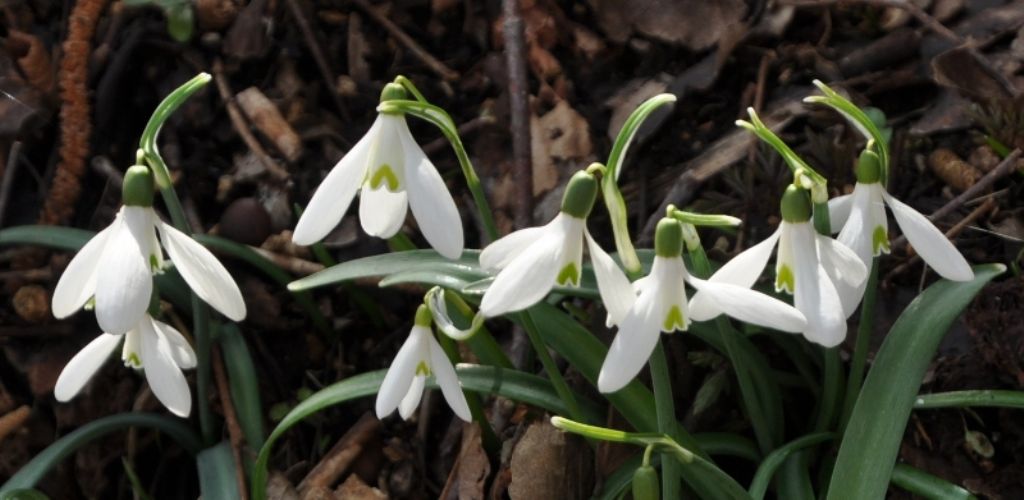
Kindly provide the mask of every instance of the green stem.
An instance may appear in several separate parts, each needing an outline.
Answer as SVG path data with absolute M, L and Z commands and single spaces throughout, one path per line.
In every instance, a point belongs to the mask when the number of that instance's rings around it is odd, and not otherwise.
M 914 404 L 914 409 L 952 408 L 967 407 L 993 407 L 1016 408 L 1024 409 L 1024 392 L 1004 390 L 965 390 L 948 392 L 919 395 Z
M 834 423 L 841 401 L 843 385 L 842 363 L 839 352 L 839 347 L 833 348 L 821 348 L 824 364 L 824 380 L 822 386 L 822 395 L 814 429 L 816 431 L 825 431 L 831 429 Z
M 487 418 L 483 410 L 481 399 L 477 393 L 463 390 L 474 422 L 480 427 L 483 446 L 489 457 L 497 457 L 501 449 L 501 443 Z M 441 334 L 437 336 L 439 343 L 454 366 L 461 362 L 461 358 L 456 343 L 445 335 Z
M 854 352 L 851 361 L 839 431 L 844 429 L 859 395 L 864 374 L 867 354 L 872 336 L 877 298 L 877 288 L 879 269 L 877 256 L 872 262 L 872 266 L 861 307 L 861 312 Z
M 208 403 L 209 399 L 209 390 L 211 383 L 211 370 L 212 366 L 210 362 L 212 342 L 208 306 L 197 296 L 193 292 L 192 296 L 193 320 L 193 334 L 196 345 L 197 369 L 196 384 L 196 393 L 200 427 L 202 438 L 208 446 L 214 444 L 217 440 L 216 426 L 214 420 L 214 416 Z
M 585 420 L 577 402 L 546 346 L 541 338 L 536 326 L 529 312 L 523 312 L 516 314 L 541 362 L 556 392 L 569 410 L 570 417 L 574 420 L 581 422 Z
M 660 338 L 649 361 L 657 416 L 658 431 L 667 435 L 672 433 L 674 428 L 677 424 L 673 395 L 671 385 L 671 376 L 663 344 Z M 666 458 L 662 462 L 662 493 L 665 498 L 680 498 L 680 464 L 674 460 L 670 460 Z
M 168 95 L 157 107 L 146 126 L 140 138 L 140 148 L 144 152 L 146 160 L 153 172 L 155 181 L 167 208 L 174 226 L 188 234 L 192 233 L 188 226 L 181 203 L 173 189 L 169 170 L 158 151 L 157 137 L 166 120 L 191 96 L 211 81 L 211 76 L 204 72 L 196 76 L 179 87 Z

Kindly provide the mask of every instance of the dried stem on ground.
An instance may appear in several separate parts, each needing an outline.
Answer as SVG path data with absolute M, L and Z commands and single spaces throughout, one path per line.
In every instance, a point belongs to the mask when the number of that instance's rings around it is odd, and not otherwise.
M 372 19 L 383 27 L 400 43 L 406 47 L 430 69 L 443 79 L 449 81 L 453 81 L 459 78 L 459 73 L 451 69 L 431 54 L 407 34 L 398 26 L 366 0 L 353 0 L 353 3 L 366 12 Z
M 233 457 L 236 463 L 236 477 L 240 494 L 242 500 L 248 499 L 247 482 L 245 476 L 245 464 L 242 459 L 242 450 L 245 444 L 245 440 L 233 405 L 222 354 L 219 345 L 213 344 L 211 358 L 215 380 L 218 391 L 231 445 Z

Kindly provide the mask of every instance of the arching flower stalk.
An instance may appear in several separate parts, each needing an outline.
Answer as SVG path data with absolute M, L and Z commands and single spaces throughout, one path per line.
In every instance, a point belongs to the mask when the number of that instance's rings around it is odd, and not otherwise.
M 142 323 L 153 292 L 152 274 L 162 272 L 165 263 L 162 250 L 167 250 L 169 259 L 195 294 L 233 321 L 242 321 L 246 315 L 246 307 L 237 285 L 224 267 L 209 250 L 172 226 L 162 222 L 152 208 L 154 191 L 152 174 L 147 167 L 137 165 L 128 169 L 124 178 L 122 207 L 111 225 L 94 236 L 71 261 L 58 282 L 52 298 L 53 315 L 59 319 L 69 316 L 93 299 L 97 320 L 103 331 L 113 334 L 124 334 Z
M 359 216 L 362 228 L 369 235 L 389 239 L 401 229 L 410 208 L 425 238 L 439 254 L 454 260 L 461 255 L 464 244 L 462 224 L 457 207 L 440 174 L 412 136 L 403 114 L 381 112 L 367 133 L 336 164 L 318 187 L 298 222 L 293 234 L 293 242 L 302 245 L 310 245 L 324 238 L 341 220 L 356 194 L 360 193 Z M 390 83 L 382 90 L 381 101 L 406 98 L 406 92 L 400 84 Z

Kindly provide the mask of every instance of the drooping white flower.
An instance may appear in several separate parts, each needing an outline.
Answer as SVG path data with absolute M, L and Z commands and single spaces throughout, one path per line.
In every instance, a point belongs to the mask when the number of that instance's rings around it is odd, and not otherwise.
M 802 313 L 783 302 L 743 286 L 703 280 L 688 274 L 682 256 L 682 232 L 679 222 L 665 217 L 658 225 L 655 244 L 656 252 L 650 274 L 632 284 L 636 294 L 624 314 L 609 314 L 610 321 L 619 326 L 619 330 L 609 350 L 598 377 L 598 389 L 605 393 L 617 391 L 629 383 L 643 368 L 654 349 L 662 332 L 686 331 L 692 320 L 703 321 L 724 313 L 745 322 L 789 332 L 800 332 L 806 328 L 807 322 Z M 693 302 L 688 303 L 684 282 L 693 286 L 708 305 L 700 315 L 693 315 Z
M 426 307 L 421 305 L 416 315 L 416 319 L 409 336 L 396 355 L 383 380 L 377 396 L 375 407 L 377 417 L 382 419 L 389 415 L 397 408 L 401 417 L 407 420 L 418 406 L 423 394 L 428 377 L 433 376 L 445 399 L 456 415 L 463 420 L 469 422 L 472 418 L 468 404 L 453 366 L 431 331 L 431 316 Z
M 775 232 L 765 240 L 739 254 L 720 268 L 708 281 L 718 283 L 728 283 L 750 288 L 760 276 L 777 244 L 775 290 L 794 294 L 794 305 L 806 318 L 807 326 L 802 332 L 807 339 L 827 347 L 838 345 L 845 337 L 847 330 L 846 320 L 856 309 L 863 290 L 862 286 L 867 277 L 867 268 L 854 252 L 841 243 L 817 233 L 810 220 L 810 202 L 805 191 L 790 185 L 783 197 L 783 221 Z M 699 292 L 691 305 L 691 316 L 702 317 L 717 314 L 715 306 Z
M 123 334 L 140 323 L 150 303 L 153 287 L 152 275 L 162 268 L 164 261 L 162 247 L 185 281 L 199 297 L 232 320 L 241 321 L 246 316 L 246 308 L 238 287 L 225 268 L 210 251 L 176 228 L 162 222 L 152 208 L 152 177 L 147 167 L 134 166 L 125 174 L 124 205 L 109 226 L 94 236 L 70 262 L 57 284 L 52 299 L 53 315 L 59 319 L 69 316 L 81 308 L 92 298 L 98 323 L 103 330 L 115 334 Z
M 851 194 L 838 197 L 828 201 L 833 230 L 839 230 L 838 240 L 853 250 L 866 266 L 871 266 L 872 257 L 889 252 L 888 225 L 885 212 L 886 204 L 891 209 L 897 223 L 910 243 L 925 262 L 944 278 L 954 281 L 968 281 L 974 278 L 973 270 L 953 244 L 922 214 L 891 196 L 880 182 L 880 170 L 876 156 L 867 150 L 859 160 L 856 172 L 857 182 Z
M 68 401 L 76 395 L 107 360 L 112 352 L 123 342 L 122 356 L 125 366 L 143 370 L 153 393 L 161 403 L 177 416 L 185 417 L 189 415 L 192 403 L 189 387 L 182 370 L 194 368 L 196 364 L 195 353 L 182 334 L 169 325 L 154 319 L 148 314 L 144 314 L 143 318 L 123 335 L 104 333 L 88 344 L 69 361 L 59 376 L 54 389 L 55 398 L 62 402 Z
M 539 302 L 556 286 L 580 286 L 584 239 L 590 254 L 603 303 L 609 311 L 615 314 L 624 314 L 632 300 L 628 281 L 608 254 L 594 241 L 586 227 L 586 220 L 596 199 L 597 183 L 592 174 L 582 171 L 574 175 L 566 189 L 560 213 L 545 226 L 528 228 L 513 232 L 489 245 L 480 254 L 480 267 L 491 272 L 500 271 L 483 296 L 479 312 L 488 318 L 525 309 Z
M 461 255 L 464 243 L 461 219 L 454 201 L 438 171 L 411 135 L 404 115 L 381 113 L 368 131 L 332 169 L 317 189 L 297 224 L 293 234 L 293 242 L 302 245 L 310 245 L 322 239 L 336 226 L 348 209 L 356 193 L 360 192 L 359 215 L 363 230 L 368 234 L 382 238 L 394 236 L 400 229 L 410 208 L 425 238 L 436 251 L 447 258 L 456 259 Z M 382 100 L 404 95 L 405 91 L 390 84 L 385 89 Z

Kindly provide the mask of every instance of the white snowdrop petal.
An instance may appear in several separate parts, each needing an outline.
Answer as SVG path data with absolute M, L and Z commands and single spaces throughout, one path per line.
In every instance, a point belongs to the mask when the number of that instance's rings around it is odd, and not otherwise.
M 317 188 L 294 229 L 292 241 L 300 245 L 311 245 L 325 237 L 341 220 L 364 181 L 368 165 L 369 153 L 381 126 L 381 120 L 379 116 L 366 134 L 337 162 Z
M 846 224 L 850 215 L 853 204 L 853 194 L 848 194 L 829 199 L 827 204 L 828 206 L 831 226 L 834 233 L 840 231 Z
M 148 260 L 142 253 L 127 224 L 123 222 L 113 228 L 98 265 L 100 271 L 96 279 L 95 308 L 96 317 L 101 329 L 109 333 L 122 334 L 133 328 L 141 322 L 150 303 L 153 285 L 151 272 Z
M 416 409 L 419 405 L 424 393 L 425 384 L 427 376 L 422 375 L 416 375 L 413 379 L 407 392 L 400 402 L 398 408 L 400 417 L 404 420 L 408 420 L 413 414 Z
M 954 281 L 968 281 L 974 278 L 973 270 L 956 248 L 927 218 L 912 208 L 893 197 L 887 193 L 883 192 L 883 196 L 886 203 L 891 209 L 900 228 L 909 242 L 926 263 L 930 266 L 942 277 Z
M 554 285 L 560 268 L 566 238 L 562 226 L 550 225 L 542 237 L 511 261 L 509 265 L 500 272 L 484 294 L 479 311 L 487 317 L 493 317 L 527 308 L 542 300 L 550 291 Z
M 652 287 L 644 289 L 628 313 L 624 318 L 603 362 L 598 378 L 598 390 L 603 393 L 610 393 L 620 390 L 632 381 L 646 364 L 660 337 L 664 312 L 658 296 L 658 291 Z
M 848 220 L 838 235 L 837 241 L 854 251 L 865 265 L 870 265 L 873 256 L 872 245 L 872 235 L 873 225 L 871 208 L 872 194 L 869 186 L 858 183 L 850 196 L 852 200 Z M 833 228 L 838 227 L 833 224 Z
M 815 233 L 818 249 L 819 260 L 828 277 L 833 283 L 841 301 L 844 317 L 848 317 L 853 314 L 861 300 L 865 288 L 868 270 L 858 255 L 841 243 L 828 237 Z
M 453 366 L 437 340 L 432 335 L 427 338 L 429 345 L 431 370 L 440 389 L 449 406 L 458 417 L 467 422 L 472 421 L 471 413 L 463 391 Z
M 420 362 L 425 360 L 427 354 L 424 335 L 430 335 L 429 329 L 425 327 L 416 325 L 412 329 L 409 336 L 396 355 L 383 380 L 376 399 L 375 410 L 377 417 L 383 419 L 393 412 L 399 405 L 402 399 L 406 396 L 416 374 L 417 366 Z
M 52 310 L 55 317 L 61 319 L 71 315 L 81 308 L 95 293 L 100 261 L 110 235 L 116 226 L 120 224 L 120 214 L 112 224 L 98 233 L 84 245 L 69 263 L 54 289 L 52 300 Z
M 191 289 L 203 300 L 233 321 L 242 321 L 246 315 L 246 306 L 238 286 L 226 269 L 210 251 L 190 237 L 170 225 L 158 223 L 162 242 L 172 262 Z
M 582 273 L 582 264 L 584 240 L 585 221 L 581 219 L 562 213 L 560 216 L 564 232 L 564 243 L 559 270 L 560 273 L 567 268 L 571 268 L 572 272 L 564 276 L 565 282 L 556 284 L 563 286 L 578 286 Z
M 462 222 L 456 204 L 437 169 L 425 155 L 406 129 L 402 137 L 402 146 L 405 152 L 405 172 L 409 206 L 425 238 L 438 253 L 450 259 L 458 259 L 463 250 L 464 240 Z
M 168 342 L 171 356 L 181 369 L 190 369 L 195 368 L 197 361 L 196 355 L 192 347 L 180 332 L 170 325 L 154 319 L 154 324 L 156 328 Z
M 71 359 L 61 372 L 54 388 L 54 395 L 57 400 L 63 402 L 69 401 L 76 395 L 107 360 L 123 339 L 121 335 L 103 333 L 88 344 Z
M 152 319 L 147 317 L 139 326 L 139 333 L 141 337 L 141 355 L 146 378 L 153 393 L 162 404 L 175 415 L 186 418 L 190 413 L 192 403 L 190 391 L 186 378 L 171 355 L 171 347 L 165 338 L 156 332 Z
M 792 238 L 791 245 L 793 255 L 795 280 L 794 305 L 804 316 L 807 322 L 807 327 L 803 332 L 806 339 L 828 347 L 838 345 L 845 338 L 847 327 L 838 293 L 822 267 L 818 262 L 815 241 L 816 234 L 810 224 L 794 226 L 790 234 Z
M 717 283 L 727 283 L 749 288 L 755 283 L 762 273 L 770 258 L 773 250 L 781 235 L 782 227 L 780 226 L 773 234 L 759 243 L 745 250 L 726 263 L 710 277 L 709 281 Z M 715 307 L 713 301 L 707 300 L 699 290 L 689 303 L 689 310 L 690 318 L 695 321 L 706 321 L 718 316 L 722 311 Z
M 408 204 L 408 199 L 406 191 L 391 192 L 383 188 L 373 190 L 366 184 L 360 193 L 359 215 L 362 228 L 369 235 L 381 238 L 389 238 L 395 235 L 401 228 L 405 220 Z
M 614 261 L 591 236 L 585 228 L 584 232 L 601 299 L 607 311 L 612 324 L 619 324 L 629 310 L 636 298 L 633 288 L 627 277 Z
M 515 258 L 527 248 L 538 240 L 544 235 L 548 226 L 532 227 L 515 231 L 493 242 L 484 249 L 479 256 L 480 265 L 483 270 L 492 272 L 504 268 Z
M 807 326 L 807 322 L 802 313 L 784 302 L 759 292 L 743 287 L 727 283 L 716 283 L 699 279 L 691 276 L 688 280 L 691 285 L 715 304 L 717 308 L 726 314 L 742 321 L 782 331 L 797 333 L 802 332 Z

